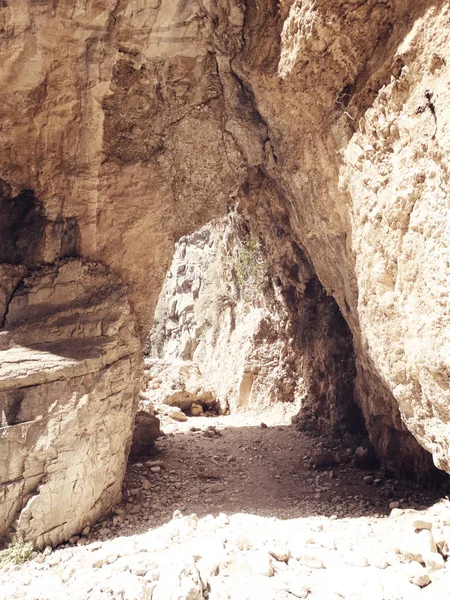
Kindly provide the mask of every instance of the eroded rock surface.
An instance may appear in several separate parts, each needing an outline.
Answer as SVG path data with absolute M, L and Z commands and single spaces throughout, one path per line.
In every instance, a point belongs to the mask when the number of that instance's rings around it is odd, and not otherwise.
M 290 329 L 290 315 L 284 303 L 280 287 L 274 285 L 266 252 L 260 239 L 250 235 L 242 217 L 232 211 L 227 217 L 181 239 L 176 246 L 173 261 L 166 278 L 155 314 L 155 323 L 148 342 L 149 358 L 146 362 L 149 382 L 144 398 L 156 404 L 163 402 L 188 411 L 193 403 L 208 407 L 216 406 L 220 411 L 261 410 L 277 402 L 291 403 L 295 411 L 305 390 Z
M 56 267 L 46 267 L 23 279 L 9 303 L 3 330 L 0 334 L 0 451 L 2 458 L 0 469 L 0 535 L 5 536 L 12 527 L 19 539 L 31 540 L 39 547 L 56 544 L 95 520 L 118 501 L 131 437 L 140 379 L 140 344 L 121 282 L 100 265 L 71 260 Z

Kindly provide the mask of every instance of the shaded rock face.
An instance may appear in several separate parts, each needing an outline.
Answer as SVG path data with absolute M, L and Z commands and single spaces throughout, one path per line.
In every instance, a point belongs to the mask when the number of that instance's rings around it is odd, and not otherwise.
M 306 340 L 311 366 L 304 373 L 324 373 L 318 381 L 309 378 L 308 411 L 323 421 L 351 414 L 357 402 L 373 444 L 390 467 L 423 475 L 431 470 L 430 452 L 437 466 L 450 472 L 448 263 L 450 259 L 448 224 L 449 67 L 448 6 L 443 0 L 352 1 L 318 0 L 121 1 L 103 0 L 44 2 L 21 0 L 0 6 L 0 259 L 0 300 L 6 353 L 17 343 L 27 347 L 47 341 L 33 311 L 22 317 L 30 326 L 26 336 L 19 321 L 10 320 L 11 298 L 19 303 L 21 281 L 30 276 L 43 304 L 48 269 L 60 274 L 62 258 L 77 256 L 94 263 L 127 290 L 127 298 L 113 294 L 111 307 L 122 306 L 129 332 L 135 319 L 142 340 L 146 337 L 177 239 L 198 229 L 238 200 L 251 229 L 264 240 L 269 259 L 292 314 L 302 323 L 302 305 L 321 335 Z M 100 514 L 116 493 L 110 470 L 101 466 L 101 476 L 84 480 L 85 499 L 74 506 L 69 520 L 45 510 L 17 527 L 32 539 L 73 533 L 86 514 Z M 26 375 L 34 385 L 70 386 L 71 377 L 90 377 L 106 355 L 98 317 L 86 307 L 89 322 L 85 345 L 78 343 L 76 369 L 51 358 L 50 372 L 63 368 L 61 379 L 46 381 L 47 368 Z M 27 502 L 38 505 L 41 494 L 29 499 L 34 482 L 17 492 L 10 491 L 30 450 L 22 450 L 0 492 L 9 504 L 7 524 Z M 126 403 L 139 378 L 137 341 L 130 332 L 124 374 L 112 385 L 118 404 Z M 18 381 L 13 369 L 6 374 L 1 399 L 10 420 L 20 418 L 19 400 L 11 397 Z M 124 462 L 132 424 L 131 408 L 117 408 L 126 413 L 112 443 Z M 74 402 L 82 387 L 75 390 L 54 388 L 30 402 L 36 408 L 45 396 L 50 406 Z M 99 411 L 89 410 L 85 419 L 70 410 L 76 431 L 93 424 Z M 79 288 L 63 283 L 65 311 L 78 303 Z M 66 432 L 54 426 L 54 445 L 65 447 Z M 105 445 L 100 440 L 91 454 L 99 466 Z M 76 452 L 83 478 L 88 452 Z M 40 447 L 41 432 L 28 439 L 27 448 Z M 89 401 L 109 392 L 99 383 L 102 392 L 88 393 Z M 64 453 L 58 452 L 53 464 L 58 472 Z M 86 305 L 99 306 L 95 293 Z M 115 352 L 107 370 L 118 364 Z M 124 464 L 115 471 L 119 482 Z M 82 389 L 95 390 L 91 380 Z M 323 342 L 330 331 L 334 342 Z
M 135 456 L 144 455 L 152 450 L 156 441 L 162 434 L 160 427 L 160 421 L 152 412 L 139 410 L 136 414 L 134 425 L 133 435 L 130 453 L 131 456 Z

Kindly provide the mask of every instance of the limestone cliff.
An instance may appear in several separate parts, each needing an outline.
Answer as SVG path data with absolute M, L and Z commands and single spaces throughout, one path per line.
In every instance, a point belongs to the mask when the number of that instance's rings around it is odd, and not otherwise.
M 23 346 L 33 353 L 37 344 L 56 343 L 60 324 L 84 296 L 77 285 L 65 285 L 67 269 L 79 269 L 85 291 L 94 284 L 86 261 L 95 262 L 105 295 L 90 294 L 82 317 L 76 367 L 55 352 L 60 390 L 54 387 L 54 369 L 41 362 L 31 385 L 45 386 L 46 406 L 60 410 L 75 398 L 73 381 L 90 373 L 92 352 L 96 353 L 96 368 L 114 369 L 127 356 L 128 364 L 111 391 L 94 391 L 95 383 L 84 384 L 86 402 L 115 397 L 112 405 L 102 404 L 107 414 L 116 414 L 121 423 L 112 440 L 118 458 L 115 484 L 108 475 L 97 480 L 79 444 L 99 415 L 68 410 L 69 430 L 85 484 L 86 500 L 51 540 L 58 541 L 81 526 L 90 497 L 93 505 L 104 492 L 108 500 L 91 510 L 97 515 L 114 501 L 120 481 L 133 419 L 132 391 L 140 383 L 140 353 L 132 328 L 136 321 L 141 339 L 146 338 L 176 240 L 220 215 L 237 199 L 254 233 L 264 239 L 271 264 L 292 310 L 292 326 L 303 333 L 306 317 L 334 339 L 332 344 L 309 337 L 305 368 L 310 374 L 309 412 L 337 417 L 341 406 L 362 411 L 367 430 L 381 457 L 391 468 L 425 474 L 431 469 L 430 452 L 437 466 L 450 472 L 449 378 L 450 366 L 448 146 L 449 142 L 449 2 L 442 0 L 217 0 L 43 0 L 4 0 L 0 6 L 0 304 L 7 353 Z M 4 425 L 16 376 L 5 371 L 0 399 L 2 408 L 1 452 L 15 468 L 2 476 L 1 502 L 9 502 L 2 531 L 13 521 L 25 537 L 42 540 L 56 523 L 56 500 L 50 493 L 40 518 L 28 518 L 41 469 L 16 467 L 16 450 L 7 445 L 13 424 Z M 103 353 L 104 297 L 109 297 L 116 325 L 108 336 L 108 349 Z M 64 453 L 57 451 L 40 489 L 57 484 Z M 91 435 L 90 465 L 104 461 L 104 443 Z M 65 300 L 52 309 L 45 290 L 50 277 Z M 50 421 L 55 445 L 65 447 L 67 430 L 59 427 L 59 417 Z M 25 297 L 29 306 L 44 304 L 51 313 L 42 328 L 36 311 L 21 308 Z M 21 462 L 41 445 L 41 433 L 26 443 Z M 39 394 L 28 403 L 34 417 L 41 414 Z M 120 332 L 125 329 L 132 340 L 123 344 Z M 70 328 L 61 333 L 67 344 L 72 335 Z M 9 493 L 13 483 L 20 492 Z
M 148 374 L 151 379 L 145 397 L 155 403 L 163 401 L 187 410 L 192 403 L 209 406 L 216 404 L 219 411 L 262 410 L 282 404 L 293 414 L 298 411 L 299 402 L 304 392 L 303 379 L 298 368 L 299 358 L 296 354 L 290 330 L 290 316 L 280 290 L 271 277 L 268 260 L 261 240 L 251 236 L 241 216 L 232 210 L 225 218 L 209 224 L 194 234 L 185 236 L 176 244 L 173 261 L 166 278 L 155 313 L 155 322 L 149 340 Z

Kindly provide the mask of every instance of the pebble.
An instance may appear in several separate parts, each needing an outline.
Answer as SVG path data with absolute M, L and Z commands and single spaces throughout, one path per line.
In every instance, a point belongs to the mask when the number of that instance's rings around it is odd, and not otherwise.
M 52 567 L 57 565 L 61 562 L 61 558 L 60 555 L 56 555 L 55 554 L 48 556 L 48 557 L 46 561 L 48 565 Z
M 419 587 L 423 588 L 431 583 L 430 577 L 424 568 L 417 562 L 413 562 L 408 565 L 409 577 L 409 581 L 413 584 Z
M 208 467 L 199 473 L 199 477 L 206 479 L 211 478 L 215 479 L 219 479 L 221 477 L 218 469 L 213 467 Z
M 431 530 L 433 525 L 432 523 L 424 520 L 418 519 L 413 522 L 413 527 L 417 530 Z
M 251 554 L 249 560 L 250 565 L 253 571 L 267 577 L 273 577 L 274 573 L 273 565 L 271 556 L 267 553 L 263 551 L 256 551 Z
M 219 493 L 225 490 L 225 487 L 223 483 L 218 482 L 216 483 L 210 484 L 208 491 L 214 493 Z
M 300 562 L 304 565 L 310 568 L 315 569 L 321 569 L 325 568 L 324 564 L 320 557 L 317 556 L 312 554 L 303 554 L 300 559 Z

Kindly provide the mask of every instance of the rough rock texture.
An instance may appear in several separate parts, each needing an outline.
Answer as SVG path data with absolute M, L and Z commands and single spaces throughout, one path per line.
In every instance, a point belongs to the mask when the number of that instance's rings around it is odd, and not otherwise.
M 449 100 L 449 6 L 445 0 L 251 0 L 149 0 L 101 0 L 45 2 L 3 0 L 0 7 L 0 306 L 5 307 L 25 272 L 73 255 L 105 264 L 124 284 L 143 339 L 147 334 L 176 240 L 217 216 L 238 198 L 254 230 L 260 230 L 275 264 L 278 249 L 296 244 L 297 254 L 305 257 L 313 280 L 311 311 L 317 296 L 329 303 L 342 327 L 332 328 L 337 340 L 341 334 L 347 362 L 342 382 L 349 391 L 350 354 L 354 349 L 356 382 L 349 392 L 361 408 L 371 440 L 389 467 L 426 475 L 431 466 L 428 450 L 439 467 L 449 471 L 449 337 L 448 268 L 450 255 L 448 190 Z M 321 358 L 325 383 L 339 373 L 339 352 L 326 353 L 315 342 L 310 346 Z M 128 432 L 114 439 L 124 454 Z M 136 382 L 130 372 L 119 385 L 134 387 Z M 89 364 L 92 349 L 85 346 L 82 365 Z M 276 214 L 279 221 L 267 227 L 267 214 Z M 314 412 L 317 395 L 313 388 L 309 404 Z M 82 504 L 78 504 L 73 519 L 81 521 Z M 89 412 L 87 427 L 93 424 L 96 410 Z M 65 445 L 64 435 L 54 434 L 58 444 Z M 65 302 L 76 306 L 77 292 Z M 40 533 L 58 525 L 48 522 Z M 48 401 L 62 398 L 55 390 Z M 349 395 L 341 391 L 324 399 Z M 295 280 L 295 262 L 288 275 Z M 73 415 L 76 429 L 83 422 Z
M 289 328 L 289 314 L 278 289 L 274 289 L 264 248 L 258 239 L 251 237 L 241 216 L 232 211 L 227 217 L 181 239 L 176 245 L 173 261 L 167 275 L 155 314 L 155 323 L 150 336 L 148 351 L 153 358 L 146 361 L 150 380 L 145 396 L 156 404 L 162 402 L 188 410 L 193 402 L 208 406 L 217 402 L 221 410 L 259 409 L 281 402 L 297 404 L 304 392 L 303 381 L 297 371 L 297 360 Z
M 405 425 L 422 445 L 432 452 L 437 466 L 449 470 L 448 378 L 449 306 L 447 300 L 449 246 L 448 227 L 448 183 L 446 149 L 448 145 L 448 88 L 445 75 L 448 61 L 448 4 L 444 2 L 404 2 L 400 0 L 381 4 L 377 2 L 284 2 L 285 15 L 274 15 L 271 31 L 279 27 L 275 42 L 270 45 L 262 34 L 269 24 L 262 7 L 249 2 L 244 37 L 247 44 L 235 63 L 253 93 L 260 113 L 269 126 L 270 139 L 276 158 L 276 166 L 268 172 L 284 192 L 294 236 L 305 248 L 323 285 L 336 301 L 352 332 L 357 361 L 356 398 L 364 413 L 368 431 L 380 454 L 391 464 L 425 472 L 429 463 L 406 431 Z
M 10 300 L 0 340 L 0 450 L 2 458 L 0 466 L 0 536 L 6 535 L 11 526 L 19 539 L 31 540 L 39 547 L 56 544 L 95 520 L 121 498 L 121 486 L 131 434 L 139 382 L 139 344 L 123 285 L 102 266 L 72 260 L 55 267 L 46 267 L 23 279 Z
M 131 447 L 130 452 L 130 456 L 136 456 L 147 453 L 153 448 L 155 442 L 162 434 L 160 427 L 160 421 L 153 412 L 139 410 L 136 414 Z

